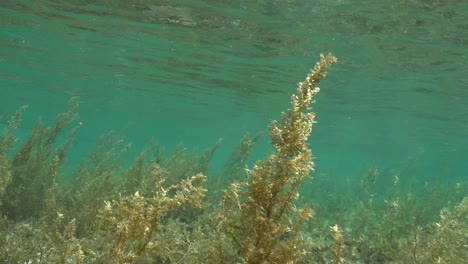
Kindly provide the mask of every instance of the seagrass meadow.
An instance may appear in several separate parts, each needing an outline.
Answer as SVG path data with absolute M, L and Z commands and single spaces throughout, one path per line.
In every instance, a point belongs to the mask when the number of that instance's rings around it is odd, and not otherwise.
M 0 2 L 0 264 L 32 263 L 143 263 L 249 263 L 254 264 L 281 263 L 393 263 L 398 264 L 465 263 L 468 258 L 468 81 L 467 2 L 455 0 L 435 1 L 360 1 L 348 0 L 288 1 L 134 0 L 98 1 L 76 0 L 8 0 Z

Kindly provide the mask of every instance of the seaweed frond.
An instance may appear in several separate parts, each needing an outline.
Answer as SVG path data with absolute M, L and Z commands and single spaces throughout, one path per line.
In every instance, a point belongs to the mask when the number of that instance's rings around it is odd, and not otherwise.
M 19 108 L 14 116 L 11 117 L 8 127 L 4 129 L 0 137 L 0 207 L 2 204 L 2 199 L 4 194 L 7 187 L 10 183 L 12 179 L 12 171 L 10 159 L 8 158 L 7 153 L 12 149 L 14 144 L 16 140 L 15 132 L 21 122 L 21 117 L 27 106 L 22 106 L 24 107 Z
M 10 163 L 11 169 L 11 181 L 5 190 L 2 209 L 8 212 L 8 217 L 17 220 L 26 219 L 40 215 L 44 209 L 43 202 L 48 193 L 55 184 L 56 173 L 60 166 L 64 161 L 69 150 L 77 130 L 82 125 L 78 124 L 73 128 L 71 128 L 64 144 L 58 146 L 59 138 L 65 129 L 71 125 L 77 118 L 77 112 L 78 105 L 77 98 L 72 98 L 68 103 L 65 111 L 57 116 L 54 123 L 51 127 L 47 127 L 39 120 L 26 139 L 12 156 Z M 14 135 L 10 133 L 7 139 L 8 145 L 12 144 Z M 11 124 L 18 123 L 16 121 Z
M 334 263 L 337 264 L 342 264 L 344 263 L 343 254 L 344 244 L 344 240 L 338 225 L 330 226 L 330 230 L 332 234 L 333 239 L 335 242 L 333 246 L 334 256 Z
M 198 174 L 169 187 L 164 187 L 165 179 L 160 169 L 158 164 L 154 164 L 154 192 L 152 197 L 147 197 L 141 196 L 138 191 L 133 195 L 112 201 L 107 201 L 104 208 L 100 214 L 103 220 L 104 228 L 106 232 L 107 244 L 107 248 L 101 258 L 112 263 L 135 263 L 143 256 L 145 252 L 151 250 L 153 254 L 157 256 L 169 250 L 170 246 L 173 241 L 155 241 L 154 238 L 155 231 L 160 230 L 167 215 L 181 207 L 188 205 L 200 208 L 202 199 L 205 195 L 206 190 L 202 186 L 206 179 L 202 174 Z
M 291 96 L 291 108 L 282 113 L 280 122 L 273 121 L 270 127 L 269 133 L 275 152 L 264 160 L 256 163 L 246 184 L 233 183 L 225 192 L 220 211 L 217 217 L 221 227 L 232 239 L 234 244 L 239 248 L 242 263 L 288 263 L 307 253 L 296 249 L 301 242 L 298 229 L 303 222 L 312 217 L 313 211 L 307 207 L 298 209 L 294 203 L 299 198 L 298 187 L 302 181 L 313 167 L 312 155 L 307 143 L 308 136 L 311 132 L 315 114 L 309 111 L 313 98 L 319 91 L 317 84 L 326 74 L 326 68 L 337 61 L 335 57 L 330 54 L 326 56 L 321 55 L 320 60 L 311 71 L 304 82 L 298 84 L 297 92 Z

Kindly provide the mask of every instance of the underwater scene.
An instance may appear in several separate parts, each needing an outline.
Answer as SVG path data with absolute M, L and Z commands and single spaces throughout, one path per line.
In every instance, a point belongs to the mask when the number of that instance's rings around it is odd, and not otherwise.
M 458 0 L 387 0 L 367 1 L 345 0 L 226 0 L 222 1 L 206 0 L 1 0 L 0 9 L 0 264 L 21 263 L 168 263 L 252 263 L 360 263 L 459 264 L 468 262 L 468 1 Z

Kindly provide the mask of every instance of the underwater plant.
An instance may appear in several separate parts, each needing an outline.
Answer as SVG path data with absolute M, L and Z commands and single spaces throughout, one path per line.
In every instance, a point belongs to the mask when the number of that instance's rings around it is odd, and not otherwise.
M 299 208 L 294 203 L 299 197 L 298 188 L 303 179 L 307 176 L 314 165 L 311 152 L 307 144 L 307 140 L 312 130 L 315 114 L 310 111 L 310 106 L 313 102 L 313 97 L 321 90 L 316 86 L 326 74 L 326 69 L 337 60 L 332 54 L 326 56 L 320 55 L 320 60 L 310 72 L 305 81 L 298 84 L 297 92 L 291 96 L 291 108 L 282 113 L 280 122 L 273 121 L 270 126 L 269 133 L 275 152 L 263 160 L 257 162 L 251 172 L 246 183 L 234 182 L 226 189 L 217 218 L 222 229 L 232 240 L 240 252 L 241 262 L 254 264 L 265 263 L 288 263 L 297 259 L 300 255 L 307 254 L 306 250 L 302 251 L 299 245 L 301 241 L 299 233 L 299 229 L 304 222 L 313 216 L 313 210 L 306 206 Z
M 21 117 L 24 111 L 27 107 L 23 105 L 9 121 L 9 126 L 4 130 L 0 136 L 0 207 L 2 204 L 2 199 L 4 194 L 7 187 L 10 183 L 12 179 L 11 163 L 7 155 L 9 151 L 11 151 L 16 140 L 15 132 L 19 125 L 21 121 Z
M 76 133 L 80 126 L 79 124 L 70 129 L 69 133 L 64 143 L 58 146 L 58 138 L 66 128 L 70 126 L 77 117 L 76 111 L 78 107 L 77 98 L 72 98 L 68 103 L 65 111 L 57 116 L 52 126 L 45 126 L 39 118 L 34 128 L 30 133 L 26 141 L 21 144 L 17 150 L 13 153 L 12 158 L 9 162 L 11 167 L 9 173 L 11 178 L 4 192 L 4 196 L 8 198 L 3 200 L 2 207 L 10 219 L 24 220 L 33 217 L 41 216 L 47 203 L 43 201 L 53 200 L 53 190 L 56 184 L 57 171 L 66 158 Z M 6 134 L 5 142 L 13 142 L 17 139 L 11 134 L 19 121 L 19 117 L 25 108 L 23 106 L 13 118 L 11 122 L 11 126 Z
M 141 196 L 138 192 L 131 196 L 112 201 L 106 201 L 105 207 L 100 213 L 104 225 L 106 241 L 104 249 L 100 258 L 115 263 L 135 263 L 148 251 L 152 251 L 154 255 L 158 256 L 163 255 L 170 247 L 170 241 L 154 241 L 153 237 L 163 224 L 168 214 L 184 206 L 189 205 L 197 207 L 201 207 L 201 201 L 205 194 L 206 190 L 201 186 L 206 179 L 206 175 L 198 174 L 180 182 L 181 184 L 164 187 L 165 178 L 159 165 L 155 164 L 153 166 L 154 191 L 153 195 L 149 198 Z

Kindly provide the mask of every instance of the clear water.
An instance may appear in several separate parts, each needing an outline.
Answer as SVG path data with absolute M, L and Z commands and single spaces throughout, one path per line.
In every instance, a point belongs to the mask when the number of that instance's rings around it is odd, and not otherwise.
M 279 113 L 288 107 L 290 95 L 321 53 L 333 52 L 340 62 L 332 67 L 327 78 L 320 85 L 322 89 L 314 108 L 318 123 L 314 128 L 310 141 L 314 153 L 317 173 L 324 172 L 341 178 L 365 174 L 370 167 L 376 167 L 385 175 L 400 175 L 401 179 L 419 177 L 422 182 L 435 178 L 451 183 L 467 180 L 468 176 L 468 44 L 468 5 L 466 1 L 446 0 L 442 1 L 404 0 L 357 1 L 353 0 L 281 1 L 233 1 L 69 0 L 65 1 L 25 0 L 2 0 L 0 4 L 0 114 L 12 113 L 22 105 L 29 105 L 20 132 L 20 139 L 30 130 L 39 115 L 50 122 L 72 96 L 80 96 L 80 119 L 84 125 L 78 134 L 74 150 L 76 158 L 90 149 L 98 136 L 110 130 L 124 131 L 136 154 L 151 139 L 170 149 L 181 143 L 192 149 L 204 149 L 223 137 L 224 143 L 214 162 L 222 162 L 244 133 L 265 130 L 270 121 L 279 117 Z M 266 138 L 256 148 L 251 160 L 266 156 L 269 151 Z

